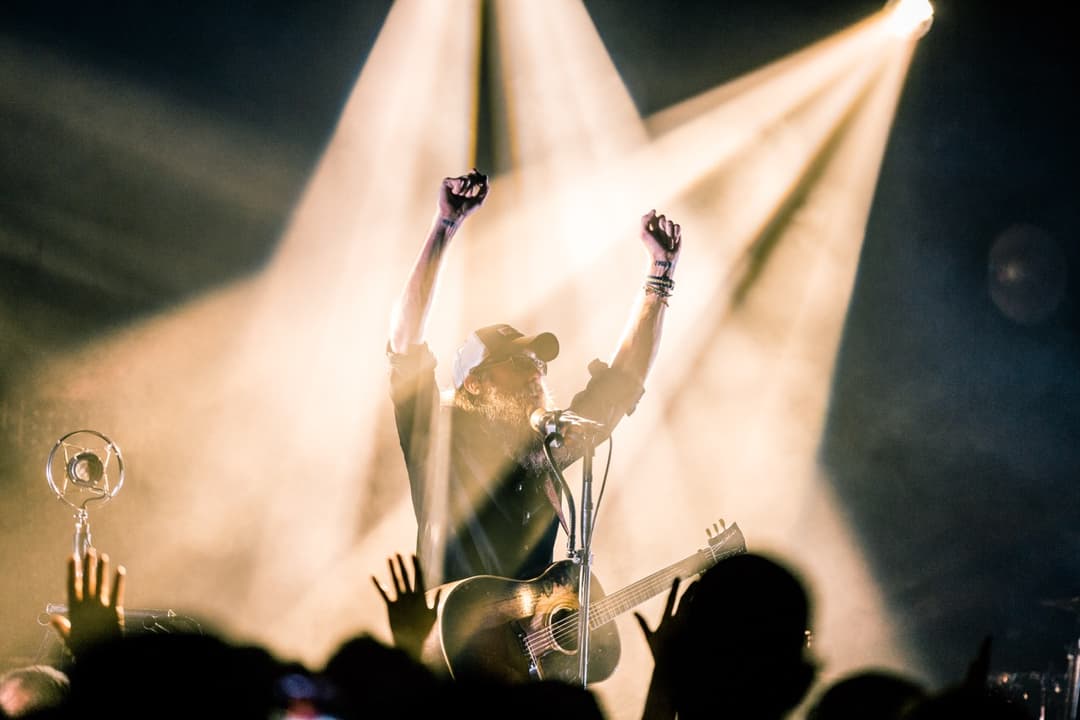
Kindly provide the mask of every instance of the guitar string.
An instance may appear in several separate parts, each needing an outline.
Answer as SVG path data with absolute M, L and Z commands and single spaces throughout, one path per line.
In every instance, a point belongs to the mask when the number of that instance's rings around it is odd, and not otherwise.
M 531 652 L 548 649 L 548 638 L 550 633 L 550 642 L 559 645 L 558 640 L 572 638 L 572 631 L 578 628 L 580 616 L 580 609 L 570 613 L 564 618 L 538 631 L 533 632 L 526 636 L 526 643 Z M 665 571 L 659 571 L 628 588 L 626 593 L 617 593 L 597 601 L 591 606 L 590 623 L 598 621 L 603 617 L 607 607 L 625 594 L 630 597 L 636 597 L 640 588 L 646 587 L 662 589 L 662 584 L 656 581 L 663 576 L 667 575 L 670 581 L 678 572 L 678 565 Z M 655 592 L 645 595 L 650 598 Z M 597 622 L 598 626 L 604 622 Z
M 596 626 L 604 624 L 612 619 L 598 621 L 606 609 L 625 594 L 635 599 L 631 607 L 652 597 L 663 590 L 664 585 L 669 586 L 679 572 L 683 565 L 688 564 L 698 556 L 694 555 L 675 565 L 650 575 L 622 591 L 599 600 L 590 607 L 590 630 L 593 629 L 593 621 L 597 619 Z M 525 640 L 526 647 L 533 656 L 558 644 L 557 638 L 572 638 L 572 631 L 578 627 L 580 610 L 571 613 L 547 627 L 527 634 Z M 701 551 L 710 554 L 710 563 L 714 564 L 725 557 L 738 553 L 742 548 L 724 550 L 711 546 Z M 702 570 L 684 573 L 686 577 L 697 574 Z M 726 543 L 716 543 L 720 546 Z M 650 589 L 642 592 L 646 588 Z
M 696 555 L 664 570 L 659 571 L 626 589 L 598 601 L 592 607 L 590 627 L 602 625 L 612 618 L 603 619 L 603 614 L 615 600 L 627 595 L 635 600 L 630 607 L 656 595 L 678 575 L 681 569 L 695 559 Z M 572 637 L 572 631 L 578 627 L 580 611 L 574 611 L 565 618 L 547 627 L 529 634 L 525 638 L 527 648 L 535 656 L 536 652 L 549 649 L 548 635 L 555 644 L 558 638 Z M 709 553 L 711 565 L 728 556 L 736 554 L 743 549 L 744 544 L 740 542 L 740 546 L 723 552 L 712 546 L 701 551 Z M 697 574 L 702 571 L 686 568 L 685 577 Z M 642 589 L 650 588 L 643 593 Z M 657 583 L 662 578 L 664 582 Z
M 526 636 L 526 644 L 531 652 L 542 651 L 559 644 L 558 639 L 572 639 L 574 630 L 579 627 L 580 609 L 570 613 L 564 618 L 539 631 L 535 631 Z M 673 567 L 659 571 L 628 588 L 627 597 L 635 599 L 631 606 L 654 596 L 666 586 L 670 586 L 671 582 L 679 574 L 680 563 Z M 614 604 L 614 600 L 622 599 L 623 593 L 617 593 L 599 600 L 590 607 L 590 630 L 594 623 L 598 626 L 608 622 L 604 617 L 604 613 L 610 605 Z M 548 638 L 549 633 L 551 641 L 555 645 L 549 645 Z M 644 588 L 650 588 L 643 592 Z

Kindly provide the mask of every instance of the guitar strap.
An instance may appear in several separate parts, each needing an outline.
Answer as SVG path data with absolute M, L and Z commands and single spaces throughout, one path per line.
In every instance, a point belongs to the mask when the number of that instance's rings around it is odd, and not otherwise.
M 545 494 L 553 507 L 564 531 L 569 535 L 570 531 L 563 510 L 563 506 L 562 499 L 558 491 L 552 478 L 552 472 L 549 470 L 544 473 L 544 480 L 543 482 Z

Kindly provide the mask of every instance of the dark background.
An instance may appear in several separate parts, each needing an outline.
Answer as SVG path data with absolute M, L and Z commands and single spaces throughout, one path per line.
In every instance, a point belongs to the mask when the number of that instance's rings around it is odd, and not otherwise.
M 1080 384 L 1077 341 L 1076 58 L 1067 24 L 1055 5 L 939 2 L 933 27 L 916 48 L 877 187 L 837 369 L 822 456 L 903 634 L 914 639 L 937 678 L 956 678 L 987 632 L 995 637 L 994 667 L 1018 670 L 1060 669 L 1079 632 L 1073 612 L 1045 604 L 1080 594 L 1077 477 Z M 59 331 L 75 342 L 254 271 L 269 257 L 389 9 L 389 2 L 6 3 L 0 11 L 2 34 L 25 47 L 135 82 L 240 129 L 265 165 L 219 168 L 221 179 L 249 189 L 256 201 L 234 202 L 188 178 L 125 161 L 102 143 L 79 143 L 35 102 L 35 78 L 10 71 L 0 77 L 0 290 L 4 379 L 36 363 Z M 655 2 L 591 0 L 585 4 L 643 117 L 837 32 L 881 7 L 875 2 Z M 994 279 L 1008 262 L 1026 274 L 1009 284 Z M 499 164 L 481 136 L 478 165 Z M 5 409 L 6 432 L 20 411 Z

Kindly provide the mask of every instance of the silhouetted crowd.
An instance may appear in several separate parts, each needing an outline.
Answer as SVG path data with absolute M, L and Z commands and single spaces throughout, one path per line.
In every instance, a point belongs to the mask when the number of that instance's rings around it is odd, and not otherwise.
M 273 720 L 429 717 L 436 713 L 473 718 L 604 718 L 594 691 L 554 680 L 513 683 L 494 678 L 456 679 L 421 662 L 424 641 L 436 622 L 437 599 L 427 594 L 419 563 L 412 557 L 412 573 L 401 555 L 389 560 L 391 587 L 372 578 L 386 603 L 392 644 L 364 635 L 346 640 L 320 669 L 282 660 L 260 647 L 235 644 L 210 632 L 124 633 L 122 607 L 125 573 L 122 567 L 110 574 L 108 557 L 91 549 L 84 558 L 70 558 L 68 572 L 68 612 L 50 619 L 66 650 L 62 663 L 11 668 L 0 677 L 0 717 L 77 718 L 247 718 Z M 795 717 L 796 707 L 809 707 L 806 720 L 984 718 L 1025 720 L 1028 711 L 987 686 L 990 646 L 986 640 L 967 669 L 960 669 L 956 685 L 933 689 L 893 671 L 870 668 L 838 679 L 808 698 L 818 671 L 810 648 L 811 604 L 805 584 L 784 564 L 761 554 L 743 553 L 723 560 L 683 587 L 675 580 L 659 623 L 652 629 L 641 614 L 636 615 L 655 662 L 642 719 L 746 718 L 766 720 Z

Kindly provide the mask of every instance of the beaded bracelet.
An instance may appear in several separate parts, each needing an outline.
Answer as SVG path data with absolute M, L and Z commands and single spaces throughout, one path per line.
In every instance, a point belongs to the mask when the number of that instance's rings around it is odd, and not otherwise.
M 644 291 L 647 295 L 649 294 L 656 295 L 659 301 L 660 302 L 667 306 L 668 302 L 667 298 L 671 296 L 672 293 L 668 290 L 661 289 L 651 285 L 646 284 L 644 287 Z
M 647 275 L 644 287 L 646 293 L 654 294 L 662 298 L 666 298 L 672 295 L 674 287 L 674 282 L 669 276 Z

